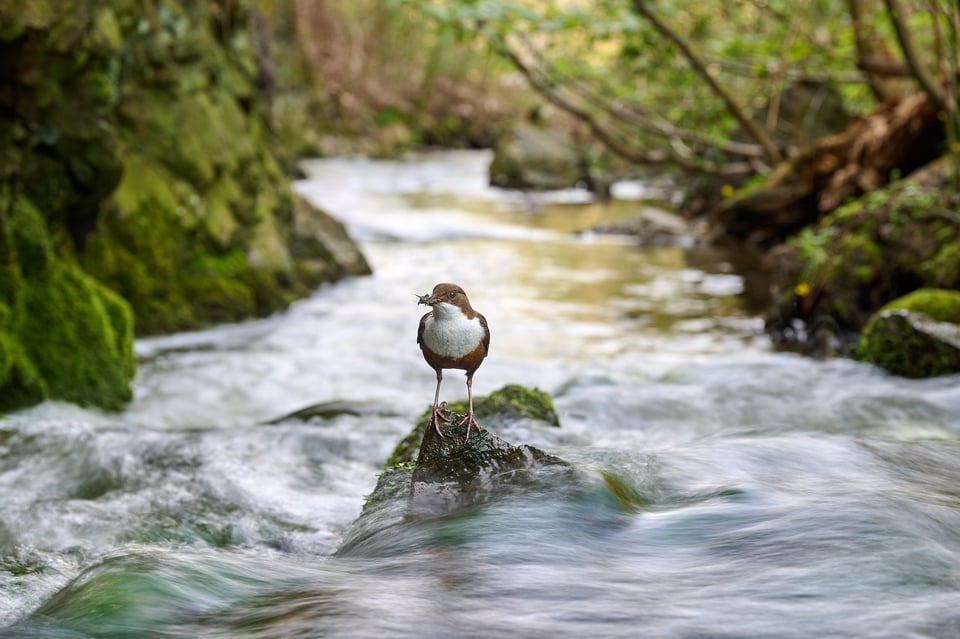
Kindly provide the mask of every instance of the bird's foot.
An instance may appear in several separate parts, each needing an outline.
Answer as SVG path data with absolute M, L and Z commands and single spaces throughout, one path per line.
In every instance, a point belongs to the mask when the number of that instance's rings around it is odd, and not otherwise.
M 446 404 L 446 402 L 442 402 L 434 408 L 430 421 L 430 425 L 433 425 L 440 438 L 444 436 L 440 428 L 440 422 L 449 423 L 450 420 L 443 414 Z
M 465 442 L 469 440 L 471 426 L 476 427 L 477 431 L 479 432 L 483 430 L 483 428 L 476 420 L 472 411 L 469 411 L 465 417 L 459 422 L 458 426 L 462 426 L 465 422 L 467 425 L 467 434 L 466 432 Z

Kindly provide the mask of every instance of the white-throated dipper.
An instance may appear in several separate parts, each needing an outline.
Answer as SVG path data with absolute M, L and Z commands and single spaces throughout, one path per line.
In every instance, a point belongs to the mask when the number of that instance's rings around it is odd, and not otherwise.
M 472 377 L 488 353 L 490 333 L 485 317 L 473 309 L 462 287 L 452 283 L 440 283 L 435 286 L 431 294 L 418 296 L 418 304 L 431 305 L 432 311 L 425 314 L 420 320 L 417 340 L 426 361 L 436 372 L 437 383 L 430 423 L 442 437 L 439 421 L 449 421 L 443 416 L 439 396 L 443 369 L 456 369 L 465 370 L 468 396 L 468 414 L 459 424 L 467 423 L 466 439 L 469 439 L 471 425 L 481 429 L 474 416 L 472 401 Z

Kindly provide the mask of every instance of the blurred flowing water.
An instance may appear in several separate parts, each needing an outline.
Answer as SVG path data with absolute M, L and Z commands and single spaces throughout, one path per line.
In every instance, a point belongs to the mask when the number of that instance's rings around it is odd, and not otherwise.
M 817 361 L 770 352 L 737 256 L 705 249 L 641 248 L 622 238 L 575 233 L 598 222 L 630 216 L 643 204 L 629 199 L 594 205 L 578 191 L 521 196 L 487 188 L 484 152 L 444 152 L 398 161 L 335 159 L 310 162 L 297 189 L 345 222 L 371 261 L 376 274 L 323 288 L 283 313 L 260 321 L 138 341 L 141 364 L 133 406 L 118 416 L 53 402 L 0 418 L 0 636 L 57 638 L 172 637 L 960 637 L 960 385 L 957 377 L 908 382 L 847 360 Z M 579 491 L 537 489 L 439 520 L 400 526 L 385 548 L 333 555 L 392 447 L 432 399 L 434 374 L 421 360 L 414 336 L 421 313 L 414 296 L 441 281 L 460 282 L 492 327 L 492 352 L 474 380 L 479 395 L 511 382 L 538 386 L 555 394 L 562 429 L 522 423 L 498 436 L 535 445 L 572 463 L 593 488 Z M 271 419 L 318 402 L 340 402 L 360 413 L 268 424 Z M 451 373 L 444 379 L 443 398 L 464 398 L 463 376 Z

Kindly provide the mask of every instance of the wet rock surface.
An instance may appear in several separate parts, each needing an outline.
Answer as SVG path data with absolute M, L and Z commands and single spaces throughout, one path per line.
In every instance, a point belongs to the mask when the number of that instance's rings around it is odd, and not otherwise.
M 549 394 L 537 388 L 530 388 L 513 384 L 509 384 L 487 395 L 475 398 L 474 403 L 475 416 L 487 427 L 497 431 L 509 423 L 521 420 L 526 420 L 553 427 L 560 427 L 559 418 L 554 408 L 553 401 Z M 422 443 L 426 442 L 425 433 L 430 411 L 430 407 L 420 416 L 411 432 L 398 443 L 385 463 L 385 469 L 416 461 L 420 453 Z M 447 411 L 464 414 L 468 408 L 465 400 L 446 405 Z
M 442 435 L 433 428 L 423 428 L 424 433 L 416 463 L 407 463 L 385 471 L 379 478 L 375 490 L 368 497 L 361 514 L 345 534 L 337 554 L 343 556 L 380 554 L 396 548 L 396 531 L 410 524 L 438 519 L 533 489 L 553 488 L 570 491 L 578 486 L 577 473 L 570 464 L 533 446 L 511 444 L 485 429 L 479 432 L 472 428 L 468 439 L 464 415 L 445 411 L 448 422 L 442 426 Z

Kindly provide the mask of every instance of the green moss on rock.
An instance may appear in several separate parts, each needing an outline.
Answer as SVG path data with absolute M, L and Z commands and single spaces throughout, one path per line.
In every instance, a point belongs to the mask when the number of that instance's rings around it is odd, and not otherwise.
M 259 83 L 263 51 L 255 41 L 252 0 L 236 0 L 227 10 L 212 0 L 169 0 L 145 14 L 140 0 L 0 2 L 0 34 L 6 91 L 0 91 L 0 218 L 0 381 L 0 410 L 50 397 L 115 408 L 128 398 L 133 365 L 131 307 L 141 334 L 184 330 L 271 313 L 324 282 L 370 270 L 345 233 L 328 241 L 319 234 L 316 246 L 339 248 L 322 253 L 302 250 L 315 229 L 301 229 L 288 177 L 281 170 L 266 121 L 267 104 Z
M 128 304 L 108 289 L 82 272 L 75 263 L 56 254 L 45 220 L 31 202 L 20 197 L 0 227 L 0 272 L 3 290 L 0 296 L 0 412 L 38 403 L 48 397 L 114 409 L 120 408 L 131 396 L 130 385 L 135 369 L 133 349 L 133 318 Z
M 864 330 L 857 345 L 856 356 L 863 361 L 875 364 L 897 375 L 916 378 L 956 373 L 960 372 L 960 291 L 922 289 L 887 304 L 871 318 Z
M 32 405 L 42 401 L 49 396 L 49 391 L 43 379 L 24 352 L 17 339 L 12 335 L 0 328 L 0 413 Z
M 529 388 L 514 384 L 508 384 L 486 396 L 474 398 L 474 410 L 478 420 L 527 418 L 544 422 L 552 426 L 559 427 L 559 418 L 555 410 L 551 396 L 546 392 L 538 388 Z M 448 409 L 454 412 L 465 413 L 468 407 L 466 400 L 448 404 Z
M 923 314 L 936 321 L 943 322 L 950 322 L 960 324 L 960 291 L 954 290 L 932 289 L 920 289 L 893 301 L 884 306 L 880 311 L 895 311 L 899 310 L 910 311 Z
M 132 396 L 129 384 L 136 368 L 133 350 L 133 318 L 128 306 L 120 298 L 71 264 L 56 262 L 40 276 L 27 281 L 25 301 L 25 319 L 18 328 L 17 335 L 37 370 L 46 382 L 51 397 L 86 405 L 93 405 L 119 410 Z

